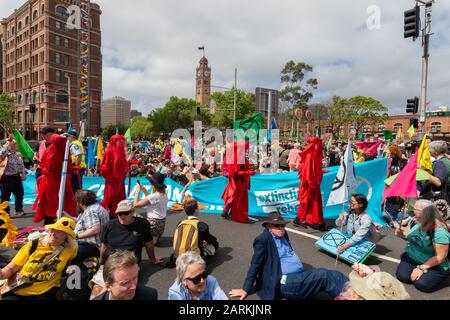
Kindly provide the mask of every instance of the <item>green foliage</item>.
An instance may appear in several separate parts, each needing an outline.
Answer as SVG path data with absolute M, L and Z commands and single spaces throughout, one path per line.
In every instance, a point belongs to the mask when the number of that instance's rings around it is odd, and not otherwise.
M 369 97 L 357 96 L 349 99 L 337 96 L 334 96 L 331 104 L 327 108 L 327 119 L 329 122 L 333 136 L 338 137 L 341 128 L 347 123 L 351 123 L 356 130 L 356 135 L 357 137 L 365 125 L 375 125 L 380 124 L 387 120 L 388 116 L 387 114 L 388 108 L 383 105 L 376 99 Z
M 280 93 L 281 100 L 289 103 L 293 109 L 296 108 L 300 108 L 305 111 L 307 108 L 308 101 L 313 97 L 312 90 L 317 89 L 318 83 L 317 79 L 313 78 L 307 79 L 305 85 L 301 85 L 307 75 L 307 74 L 312 72 L 313 68 L 309 65 L 303 62 L 295 63 L 292 59 L 286 63 L 286 64 L 281 72 L 281 83 L 285 85 L 285 86 Z
M 116 134 L 116 129 L 118 134 L 124 135 L 128 129 L 128 127 L 122 124 L 117 124 L 119 125 L 109 125 L 102 129 L 102 137 L 107 141 L 114 135 Z
M 185 98 L 181 98 L 173 96 L 169 100 L 164 107 L 154 110 L 148 117 L 153 126 L 153 133 L 170 133 L 177 129 L 190 129 L 194 127 L 194 121 L 202 121 L 204 126 L 210 125 L 210 116 L 209 112 L 202 109 L 201 111 L 201 115 L 197 115 L 196 111 L 199 104 L 194 100 Z
M 132 119 L 131 124 L 131 134 L 132 140 L 139 139 L 150 139 L 152 136 L 152 123 L 149 119 L 142 117 L 136 117 Z
M 0 95 L 0 131 L 2 134 L 2 136 L 5 131 L 7 132 L 11 132 L 14 128 L 13 114 L 14 110 L 13 101 L 14 103 L 14 98 L 6 94 L 2 93 Z
M 234 90 L 222 92 L 216 92 L 212 94 L 212 97 L 216 103 L 218 109 L 230 109 L 226 111 L 217 111 L 212 117 L 212 125 L 215 127 L 220 129 L 233 128 L 233 119 L 234 97 Z M 255 99 L 254 94 L 242 91 L 238 89 L 236 92 L 236 120 L 240 120 L 251 116 L 255 114 L 256 110 Z
M 388 108 L 381 104 L 381 102 L 373 98 L 369 97 L 359 96 L 355 96 L 355 97 L 348 99 L 347 103 L 349 115 L 352 123 L 354 124 L 356 131 L 356 135 L 359 135 L 364 126 L 369 125 L 374 125 L 381 124 L 389 118 L 383 113 L 388 112 Z

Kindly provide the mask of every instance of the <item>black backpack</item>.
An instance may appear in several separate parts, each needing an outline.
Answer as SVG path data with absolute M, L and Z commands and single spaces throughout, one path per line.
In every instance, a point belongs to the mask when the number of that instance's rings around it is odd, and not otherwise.
M 71 276 L 73 274 L 67 274 L 67 272 L 64 272 L 61 278 L 61 286 L 58 291 L 56 295 L 56 300 L 89 300 L 91 292 L 91 288 L 89 286 L 89 282 L 93 277 L 98 269 L 99 265 L 97 258 L 87 258 L 81 263 L 76 265 L 80 270 L 80 288 L 69 288 L 68 285 L 72 285 Z M 70 269 L 70 266 L 67 268 Z

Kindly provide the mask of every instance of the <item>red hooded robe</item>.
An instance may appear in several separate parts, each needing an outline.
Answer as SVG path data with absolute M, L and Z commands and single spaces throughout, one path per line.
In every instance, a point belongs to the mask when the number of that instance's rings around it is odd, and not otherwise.
M 64 158 L 67 139 L 57 134 L 51 136 L 51 144 L 45 151 L 41 159 L 42 176 L 39 177 L 37 181 L 37 197 L 33 206 L 33 210 L 36 210 L 34 218 L 34 223 L 39 223 L 44 219 L 44 215 L 51 217 L 57 217 L 57 212 L 59 204 L 59 192 L 61 180 L 61 175 Z M 75 202 L 70 179 L 66 179 L 66 183 L 64 199 L 64 206 L 63 210 L 72 216 L 77 217 L 76 203 Z M 67 173 L 67 177 L 70 177 L 73 170 L 71 161 L 68 161 Z
M 122 135 L 115 135 L 110 138 L 100 169 L 100 175 L 104 177 L 105 181 L 105 187 L 104 196 L 101 202 L 101 205 L 108 210 L 111 218 L 117 217 L 115 212 L 119 202 L 126 199 L 125 185 L 124 181 L 127 175 L 129 169 L 126 157 L 126 138 Z
M 227 149 L 225 158 L 223 162 L 222 171 L 223 175 L 228 175 L 229 181 L 223 193 L 222 198 L 225 204 L 224 212 L 228 212 L 231 207 L 231 212 L 232 220 L 238 222 L 245 223 L 249 223 L 248 212 L 248 191 L 250 188 L 250 177 L 254 172 L 250 172 L 250 164 L 245 155 L 249 150 L 249 144 L 242 140 L 240 141 L 235 141 L 233 145 L 229 146 Z M 233 157 L 230 155 L 234 152 Z
M 301 159 L 300 165 L 301 169 L 299 172 L 300 185 L 298 197 L 299 203 L 299 207 L 297 217 L 300 222 L 304 222 L 315 225 L 322 225 L 326 223 L 323 218 L 322 199 L 320 190 L 320 186 L 322 179 L 322 140 L 318 137 L 314 137 L 307 140 L 308 144 L 304 151 L 300 153 Z

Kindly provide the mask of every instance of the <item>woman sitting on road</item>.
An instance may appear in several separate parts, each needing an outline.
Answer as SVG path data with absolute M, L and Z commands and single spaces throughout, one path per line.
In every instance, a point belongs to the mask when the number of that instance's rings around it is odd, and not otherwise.
M 12 283 L 16 277 L 17 281 L 28 279 L 31 281 L 31 285 L 20 288 L 2 297 L 3 300 L 52 300 L 56 299 L 56 294 L 61 284 L 61 277 L 64 270 L 68 264 L 77 254 L 77 243 L 75 240 L 75 221 L 69 218 L 60 218 L 55 224 L 45 225 L 48 231 L 47 235 L 39 240 L 31 241 L 22 247 L 10 263 L 4 268 L 0 270 L 0 280 L 6 279 Z
M 169 288 L 168 297 L 169 300 L 228 300 L 228 298 L 220 287 L 216 278 L 208 274 L 206 270 L 206 263 L 196 252 L 189 251 L 177 257 L 176 264 L 176 268 L 177 278 L 174 284 Z
M 368 203 L 366 196 L 359 194 L 353 194 L 351 199 L 350 206 L 350 210 L 346 213 L 341 215 L 336 221 L 337 227 L 346 226 L 345 233 L 351 237 L 347 242 L 337 248 L 339 254 L 348 248 L 353 244 L 364 239 L 368 240 L 372 240 L 372 233 L 371 229 L 372 225 L 372 221 L 370 217 L 365 210 L 367 209 Z
M 408 241 L 408 244 L 405 251 L 401 257 L 401 262 L 396 271 L 396 275 L 399 280 L 405 283 L 412 283 L 418 290 L 429 293 L 438 290 L 445 281 L 450 276 L 450 264 L 447 256 L 449 250 L 450 236 L 445 223 L 434 204 L 428 200 L 418 200 L 414 206 L 414 212 L 415 216 L 404 230 L 396 229 L 396 235 Z

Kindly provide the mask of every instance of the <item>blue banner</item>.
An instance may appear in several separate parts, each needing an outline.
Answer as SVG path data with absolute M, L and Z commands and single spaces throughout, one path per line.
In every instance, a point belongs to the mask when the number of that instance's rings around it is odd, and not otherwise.
M 166 179 L 165 183 L 167 187 L 166 190 L 169 200 L 168 204 L 168 208 L 171 208 L 174 203 L 181 203 L 183 198 L 181 194 L 184 187 L 170 179 Z M 101 177 L 91 177 L 87 176 L 83 178 L 83 188 L 95 191 L 99 200 L 103 198 L 104 190 L 104 179 Z M 36 197 L 35 188 L 35 176 L 29 175 L 23 183 L 25 191 L 23 205 L 33 205 Z M 148 189 L 151 194 L 151 183 L 144 177 L 131 178 L 131 191 L 128 200 L 134 200 L 137 189 L 136 183 L 138 179 L 142 185 Z M 128 178 L 124 180 L 127 195 L 128 192 Z M 14 203 L 14 198 L 13 196 L 10 203 Z M 143 198 L 143 194 L 141 194 L 141 198 Z
M 288 173 L 268 174 L 258 174 L 251 177 L 251 188 L 249 192 L 249 215 L 256 216 L 267 216 L 269 212 L 276 210 L 283 214 L 284 218 L 294 219 L 298 210 L 298 191 L 300 182 L 296 171 Z M 358 183 L 355 193 L 361 193 L 367 196 L 369 203 L 367 211 L 375 223 L 386 225 L 381 216 L 381 202 L 384 189 L 384 181 L 387 175 L 387 159 L 379 159 L 355 164 L 355 170 Z M 208 208 L 201 212 L 219 214 L 223 211 L 224 203 L 221 197 L 228 182 L 227 177 L 220 177 L 196 182 L 190 185 L 186 193 Z M 322 199 L 324 208 L 324 219 L 336 219 L 342 211 L 348 209 L 349 204 L 325 207 L 339 166 L 327 168 L 330 172 L 324 174 L 321 186 Z M 181 193 L 184 187 L 169 179 L 165 179 L 167 187 L 166 192 L 169 198 L 169 209 L 175 203 L 181 203 L 183 199 Z M 95 191 L 99 199 L 103 198 L 104 186 L 104 179 L 100 177 L 83 177 L 83 187 Z M 24 184 L 25 195 L 24 200 L 24 205 L 32 205 L 36 196 L 35 191 L 35 181 L 34 176 L 28 176 Z M 136 191 L 136 181 L 139 180 L 151 193 L 151 185 L 145 177 L 132 178 L 132 190 L 128 199 L 134 199 Z M 128 181 L 124 180 L 126 187 L 128 189 Z
M 300 183 L 297 172 L 288 172 L 290 173 L 266 174 L 258 174 L 251 177 L 251 188 L 249 192 L 249 215 L 256 216 L 267 216 L 270 211 L 279 211 L 285 217 L 291 219 L 295 218 L 298 210 L 298 191 Z M 367 211 L 372 218 L 374 222 L 385 225 L 385 223 L 381 216 L 381 202 L 384 189 L 384 180 L 387 175 L 387 159 L 376 160 L 355 164 L 355 171 L 358 183 L 354 193 L 361 193 L 367 196 L 369 203 Z M 227 178 L 220 177 L 204 181 L 200 181 L 192 184 L 188 189 L 187 193 L 200 202 L 209 207 L 203 212 L 216 213 L 221 213 L 223 209 L 224 204 L 221 196 L 227 184 Z M 327 168 L 330 172 L 324 174 L 321 185 L 321 189 L 324 212 L 324 219 L 336 219 L 342 211 L 348 209 L 349 204 L 325 207 L 331 192 L 331 188 L 337 173 L 339 166 Z

